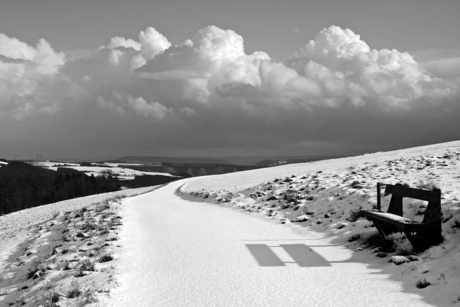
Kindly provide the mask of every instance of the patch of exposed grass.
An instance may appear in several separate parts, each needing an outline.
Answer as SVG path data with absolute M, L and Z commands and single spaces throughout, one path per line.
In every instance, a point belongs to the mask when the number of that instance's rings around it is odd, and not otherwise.
M 59 295 L 56 291 L 52 290 L 44 294 L 43 295 L 41 300 L 42 302 L 42 306 L 47 307 L 56 307 L 60 306 L 56 303 L 60 300 L 60 296 Z
M 29 279 L 32 278 L 34 279 L 42 275 L 46 272 L 46 264 L 44 263 L 40 260 L 34 260 L 26 276 L 28 280 Z
M 361 239 L 361 234 L 359 233 L 355 233 L 356 234 L 352 234 L 350 237 L 349 235 L 348 242 L 353 242 L 358 240 Z
M 79 270 L 82 271 L 95 271 L 95 266 L 94 262 L 93 262 L 88 259 L 84 259 L 84 260 L 80 262 Z
M 429 286 L 430 285 L 432 284 L 425 278 L 421 278 L 423 279 L 419 279 L 416 283 L 416 287 L 419 289 L 425 288 Z
M 81 295 L 82 293 L 79 283 L 78 284 L 77 280 L 73 280 L 70 285 L 70 289 L 67 291 L 66 296 L 68 298 L 75 298 Z
M 99 213 L 100 212 L 110 209 L 110 203 L 109 205 L 108 201 L 104 201 L 102 204 L 98 204 L 96 207 L 95 211 Z
M 113 260 L 113 256 L 109 254 L 106 254 L 104 255 L 99 258 L 99 262 L 102 263 L 106 262 L 111 261 Z

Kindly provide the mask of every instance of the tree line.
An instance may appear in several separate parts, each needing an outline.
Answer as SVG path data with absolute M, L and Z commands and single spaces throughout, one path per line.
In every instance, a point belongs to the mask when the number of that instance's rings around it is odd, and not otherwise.
M 120 187 L 116 179 L 112 178 L 111 176 L 103 177 L 86 176 L 85 174 L 76 172 L 57 172 L 33 166 L 29 164 L 15 161 L 10 163 L 6 166 L 0 167 L 0 215 L 6 214 L 20 210 L 74 198 L 119 190 Z

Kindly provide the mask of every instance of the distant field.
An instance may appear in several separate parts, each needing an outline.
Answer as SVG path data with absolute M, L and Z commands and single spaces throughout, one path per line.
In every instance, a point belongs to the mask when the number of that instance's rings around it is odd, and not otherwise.
M 92 166 L 80 166 L 80 164 L 74 163 L 64 163 L 49 161 L 44 162 L 35 162 L 31 164 L 52 170 L 57 171 L 58 168 L 68 168 L 76 170 L 85 174 L 89 176 L 93 175 L 96 176 L 106 176 L 110 174 L 111 176 L 116 177 L 120 180 L 134 180 L 136 176 L 152 175 L 170 176 L 168 177 L 174 176 L 168 173 L 162 172 L 145 171 L 133 169 L 132 167 L 140 167 L 143 165 L 140 163 L 109 163 L 99 164 Z

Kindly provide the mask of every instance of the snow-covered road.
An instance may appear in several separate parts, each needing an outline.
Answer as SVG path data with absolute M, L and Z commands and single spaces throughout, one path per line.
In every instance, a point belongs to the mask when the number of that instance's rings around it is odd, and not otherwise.
M 175 191 L 185 181 L 179 181 L 150 193 L 126 200 L 122 213 L 124 225 L 121 235 L 122 252 L 118 256 L 118 264 L 120 287 L 114 290 L 109 306 L 353 306 L 428 306 L 419 295 L 402 292 L 402 286 L 380 270 L 360 261 L 360 252 L 354 252 L 342 246 L 331 243 L 331 239 L 321 238 L 319 234 L 307 232 L 306 228 L 278 224 L 264 217 L 213 204 L 197 202 L 197 198 L 186 200 L 176 195 Z

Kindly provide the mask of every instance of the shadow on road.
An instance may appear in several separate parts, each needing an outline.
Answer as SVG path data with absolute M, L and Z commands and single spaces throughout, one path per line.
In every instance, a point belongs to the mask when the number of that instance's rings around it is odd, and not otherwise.
M 305 244 L 283 244 L 274 247 L 263 244 L 246 244 L 246 246 L 252 255 L 261 266 L 271 267 L 276 266 L 285 266 L 286 263 L 297 263 L 301 267 L 326 267 L 331 265 L 328 261 Z M 287 262 L 280 259 L 273 250 L 275 248 L 282 248 L 295 262 Z

